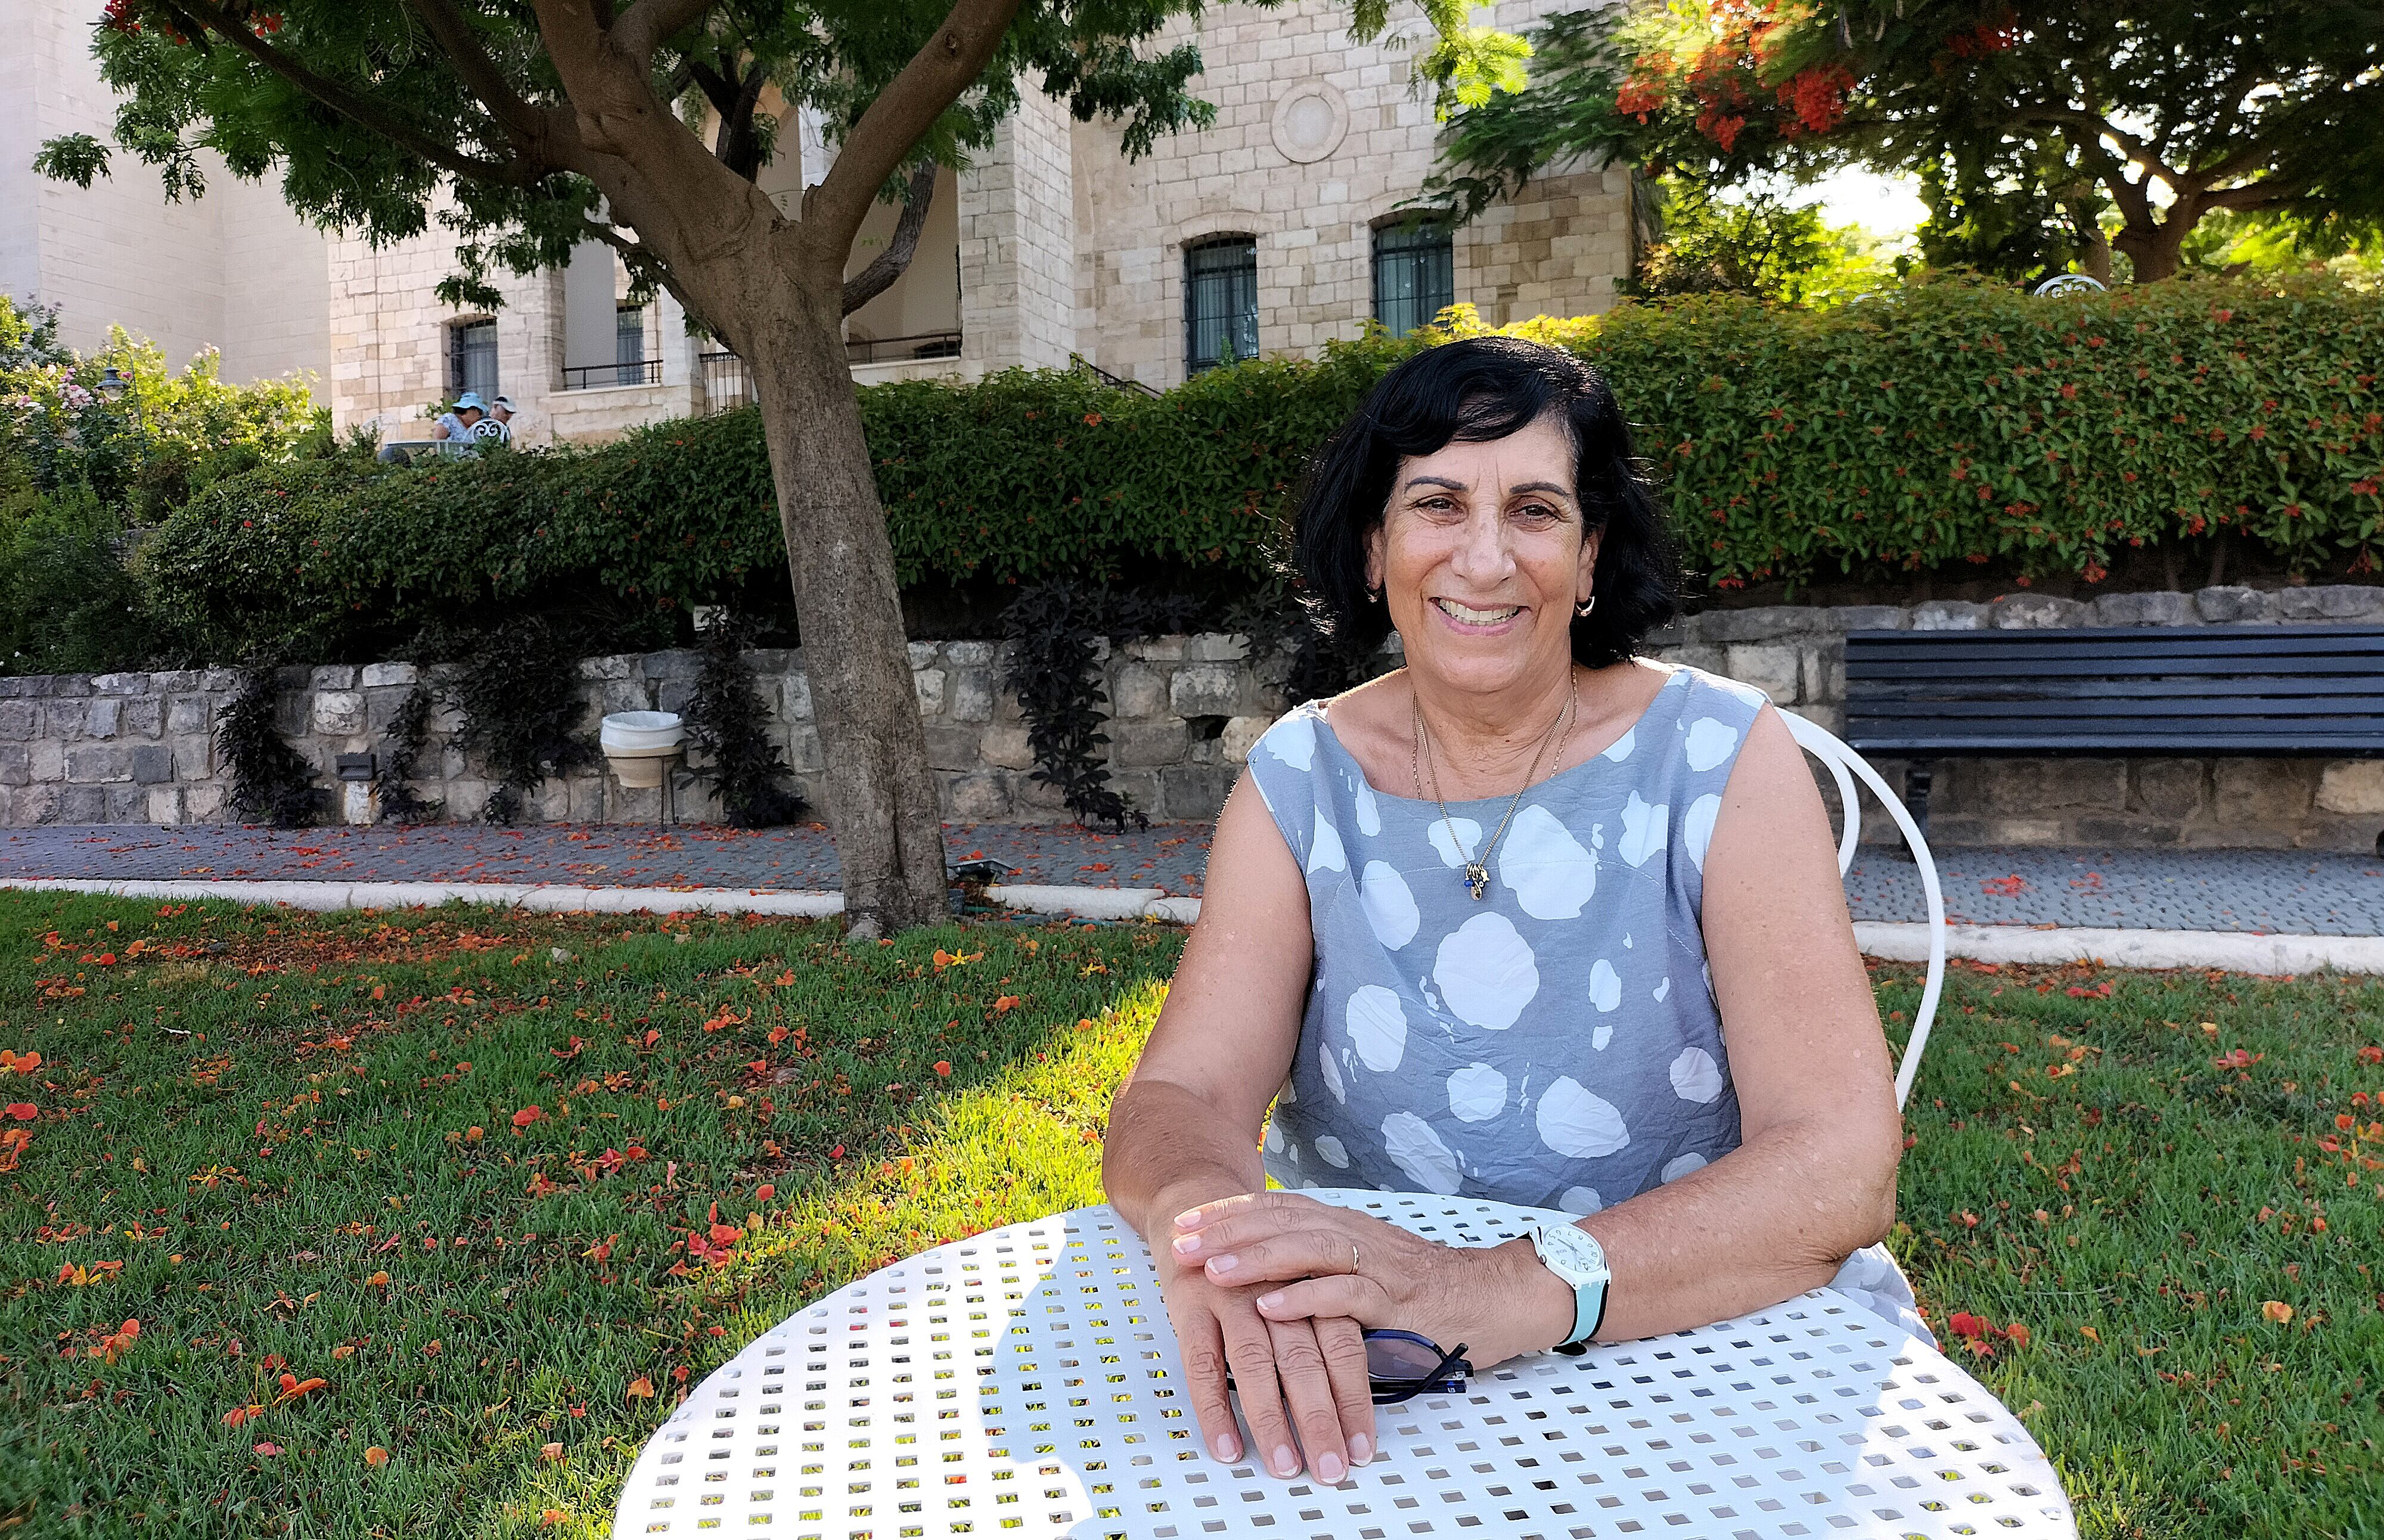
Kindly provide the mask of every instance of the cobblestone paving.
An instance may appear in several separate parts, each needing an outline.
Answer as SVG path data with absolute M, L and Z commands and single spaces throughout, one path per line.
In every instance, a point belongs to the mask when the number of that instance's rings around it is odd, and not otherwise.
M 2229 850 L 2157 851 L 2054 848 L 1950 848 L 1934 851 L 1949 918 L 1958 923 L 2345 936 L 2384 935 L 2384 859 L 2330 852 Z M 1850 904 L 1856 919 L 1920 920 L 1926 912 L 1917 869 L 1901 850 L 1864 847 L 1846 878 Z
M 436 825 L 414 828 L 342 826 L 289 831 L 215 826 L 103 826 L 0 830 L 0 877 L 177 878 L 449 882 L 834 890 L 841 882 L 833 843 L 821 825 L 753 831 L 699 826 L 534 826 L 508 829 L 467 825 Z M 998 859 L 1017 869 L 1005 879 L 1018 883 L 1159 888 L 1171 894 L 1198 895 L 1207 853 L 1207 826 L 1165 826 L 1120 836 L 1099 835 L 1079 828 L 954 825 L 944 827 L 951 860 Z
M 108 826 L 0 830 L 0 877 L 54 877 L 430 881 L 832 890 L 840 883 L 833 845 L 819 826 L 754 832 L 689 826 L 544 826 L 504 830 L 473 826 L 279 831 L 209 826 Z M 2384 935 L 2384 859 L 2335 853 L 2256 851 L 2108 851 L 2027 848 L 1951 848 L 1936 851 L 1949 917 L 1960 923 L 2362 936 Z M 1198 895 L 1209 839 L 1207 826 L 1168 826 L 1113 837 L 1070 827 L 947 825 L 945 840 L 953 860 L 997 859 L 1015 868 L 1007 880 L 1019 883 L 1158 888 L 1171 894 Z M 1926 916 L 1916 870 L 1899 850 L 1866 846 L 1846 882 L 1856 919 L 1917 922 Z

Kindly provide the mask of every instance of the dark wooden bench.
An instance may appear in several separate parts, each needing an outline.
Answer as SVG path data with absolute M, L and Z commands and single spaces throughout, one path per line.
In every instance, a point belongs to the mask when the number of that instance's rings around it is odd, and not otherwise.
M 1931 759 L 1983 757 L 2384 757 L 2384 628 L 2339 627 L 2203 627 L 1944 631 L 1856 631 L 1846 636 L 1844 740 L 1862 753 L 1906 760 L 1906 802 L 1925 828 Z

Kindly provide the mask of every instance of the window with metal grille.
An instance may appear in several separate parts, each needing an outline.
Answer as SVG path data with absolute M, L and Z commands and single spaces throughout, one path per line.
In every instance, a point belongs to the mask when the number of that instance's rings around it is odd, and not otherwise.
M 1373 232 L 1373 317 L 1396 338 L 1431 322 L 1442 309 L 1454 303 L 1452 240 L 1447 228 L 1425 222 L 1385 225 Z
M 648 372 L 646 366 L 646 311 L 643 305 L 621 304 L 616 306 L 615 351 L 615 384 L 627 385 L 644 382 Z
M 477 391 L 486 402 L 499 392 L 496 325 L 493 319 L 457 322 L 449 327 L 449 381 L 452 395 Z
M 1255 240 L 1248 237 L 1225 237 L 1201 242 L 1186 249 L 1186 374 L 1196 374 L 1226 362 L 1255 357 L 1258 352 L 1258 313 Z

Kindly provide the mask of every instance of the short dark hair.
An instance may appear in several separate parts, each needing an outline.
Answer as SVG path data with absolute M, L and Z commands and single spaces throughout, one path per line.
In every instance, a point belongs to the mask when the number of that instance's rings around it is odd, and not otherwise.
M 1677 615 L 1682 580 L 1679 560 L 1645 466 L 1634 458 L 1629 428 L 1605 379 L 1596 369 L 1562 349 L 1517 338 L 1485 336 L 1432 346 L 1391 369 L 1310 463 L 1294 528 L 1294 560 L 1322 628 L 1337 640 L 1371 648 L 1390 631 L 1387 607 L 1369 602 L 1366 574 L 1367 540 L 1384 520 L 1398 465 L 1407 456 L 1434 453 L 1452 441 L 1489 441 L 1507 437 L 1546 415 L 1559 415 L 1574 445 L 1576 486 L 1587 533 L 1604 533 L 1594 573 L 1594 612 L 1571 623 L 1572 657 L 1585 666 L 1602 666 L 1629 657 L 1646 633 Z

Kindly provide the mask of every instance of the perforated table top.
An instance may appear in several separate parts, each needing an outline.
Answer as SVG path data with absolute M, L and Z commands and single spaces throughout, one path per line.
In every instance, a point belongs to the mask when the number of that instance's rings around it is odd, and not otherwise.
M 1409 1540 L 1415 1536 L 1804 1536 L 2075 1535 L 2074 1521 L 2049 1460 L 1994 1397 L 1929 1345 L 1825 1288 L 1731 1322 L 1573 1356 L 1531 1354 L 1473 1377 L 1467 1391 L 1378 1410 L 1379 1453 L 1336 1487 L 1216 1461 L 1203 1451 L 1147 1248 L 1119 1215 L 1100 1206 L 1001 1229 L 922 1253 L 841 1289 L 775 1327 L 702 1383 L 642 1449 L 616 1508 L 615 1537 L 727 1535 L 843 1540 L 962 1535 L 1183 1540 L 1234 1534 L 1247 1540 Z M 1525 1232 L 1536 1211 L 1478 1200 L 1371 1192 L 1314 1191 L 1452 1245 L 1490 1245 Z

